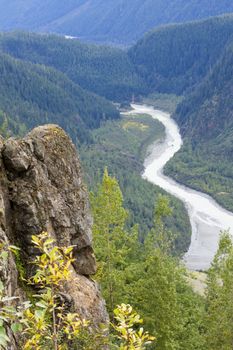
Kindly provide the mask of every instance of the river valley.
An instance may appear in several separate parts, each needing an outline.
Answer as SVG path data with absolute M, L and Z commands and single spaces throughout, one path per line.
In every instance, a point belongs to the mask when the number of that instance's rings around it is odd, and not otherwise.
M 191 189 L 176 182 L 163 174 L 163 169 L 166 164 L 182 146 L 182 139 L 177 124 L 167 113 L 157 110 L 150 106 L 132 104 L 133 110 L 129 113 L 148 114 L 153 118 L 158 120 L 164 125 L 166 132 L 166 139 L 162 142 L 153 144 L 150 148 L 149 154 L 144 163 L 145 169 L 143 177 L 152 183 L 158 185 L 166 191 L 183 201 L 188 211 L 192 228 L 192 235 L 191 244 L 188 251 L 184 257 L 184 261 L 187 267 L 191 270 L 204 270 L 208 269 L 217 249 L 219 236 L 221 231 L 229 229 L 233 235 L 233 213 L 226 210 L 219 205 L 209 196 L 200 192 Z

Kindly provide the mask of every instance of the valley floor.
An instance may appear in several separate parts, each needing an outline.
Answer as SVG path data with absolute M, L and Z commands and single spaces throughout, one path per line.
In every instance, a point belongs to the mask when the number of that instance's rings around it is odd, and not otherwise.
M 124 197 L 125 206 L 130 212 L 129 226 L 138 223 L 140 228 L 140 234 L 142 240 L 153 225 L 154 210 L 154 206 L 160 194 L 168 195 L 172 207 L 174 208 L 172 217 L 168 218 L 166 224 L 177 237 L 175 247 L 175 254 L 182 254 L 187 251 L 191 238 L 191 228 L 188 215 L 182 202 L 167 193 L 160 188 L 142 179 L 143 165 L 147 152 L 148 146 L 157 140 L 158 142 L 164 139 L 164 129 L 162 124 L 147 115 L 140 115 L 134 114 L 130 116 L 123 115 L 121 121 L 109 121 L 105 123 L 98 129 L 92 132 L 94 143 L 89 146 L 82 146 L 80 150 L 82 163 L 86 174 L 88 174 L 86 180 L 91 190 L 95 190 L 98 183 L 100 183 L 103 173 L 105 167 L 108 167 L 109 173 L 117 178 L 121 187 Z

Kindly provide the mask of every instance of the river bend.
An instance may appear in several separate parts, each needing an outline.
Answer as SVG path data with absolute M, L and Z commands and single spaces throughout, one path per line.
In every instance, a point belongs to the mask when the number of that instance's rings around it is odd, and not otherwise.
M 182 146 L 182 140 L 178 126 L 174 120 L 167 113 L 157 110 L 152 107 L 145 105 L 140 105 L 132 104 L 133 110 L 129 113 L 148 114 L 153 118 L 158 120 L 164 125 L 166 132 L 166 137 L 164 142 L 157 142 L 151 145 L 148 157 L 145 161 L 145 169 L 143 177 L 152 183 L 159 186 L 169 193 L 180 199 L 185 205 L 188 211 L 192 228 L 192 235 L 191 244 L 188 251 L 184 257 L 184 261 L 187 267 L 191 270 L 207 270 L 217 249 L 220 231 L 228 229 L 233 233 L 233 213 L 226 210 L 216 203 L 211 197 L 207 195 L 189 188 L 176 182 L 163 174 L 163 169 L 166 164 Z

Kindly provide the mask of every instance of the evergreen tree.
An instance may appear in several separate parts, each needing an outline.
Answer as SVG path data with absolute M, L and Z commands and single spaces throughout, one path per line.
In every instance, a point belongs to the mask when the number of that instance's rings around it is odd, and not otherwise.
M 105 170 L 103 180 L 96 194 L 91 196 L 92 207 L 94 219 L 93 233 L 94 239 L 94 246 L 98 264 L 97 279 L 101 284 L 103 295 L 106 301 L 109 311 L 113 310 L 114 306 L 124 301 L 125 270 L 129 263 L 129 259 L 137 240 L 137 231 L 135 228 L 129 232 L 126 231 L 125 227 L 128 214 L 127 213 L 123 206 L 123 197 L 119 186 L 116 179 L 109 176 L 106 168 Z
M 203 301 L 192 290 L 187 282 L 185 269 L 179 263 L 177 259 L 170 255 L 174 239 L 171 232 L 167 230 L 164 224 L 165 217 L 171 215 L 172 210 L 169 206 L 169 200 L 162 195 L 159 199 L 155 208 L 155 214 L 154 227 L 147 236 L 144 246 L 144 260 L 137 273 L 140 277 L 135 283 L 133 289 L 134 293 L 133 300 L 144 317 L 146 327 L 155 334 L 157 339 L 155 349 L 162 350 L 171 350 L 202 349 L 203 339 L 201 332 L 201 318 L 203 315 L 202 309 Z
M 147 329 L 156 336 L 156 344 L 150 345 L 157 350 L 203 350 L 202 322 L 203 316 L 203 300 L 193 292 L 187 281 L 186 271 L 171 254 L 174 238 L 171 232 L 167 230 L 163 220 L 172 213 L 167 197 L 160 197 L 155 208 L 154 226 L 147 236 L 143 244 L 138 242 L 137 226 L 130 230 L 125 229 L 127 214 L 123 206 L 123 197 L 116 179 L 109 176 L 107 170 L 105 170 L 102 183 L 99 187 L 96 195 L 92 195 L 92 206 L 94 217 L 94 243 L 98 264 L 97 278 L 101 285 L 103 294 L 106 300 L 109 311 L 113 310 L 112 306 L 123 301 L 129 303 L 142 315 Z
M 206 296 L 207 296 L 206 326 L 206 334 L 205 341 L 206 339 L 205 350 L 231 350 L 233 345 L 233 290 L 233 244 L 229 232 L 224 232 L 220 240 L 219 248 L 208 274 L 208 284 Z

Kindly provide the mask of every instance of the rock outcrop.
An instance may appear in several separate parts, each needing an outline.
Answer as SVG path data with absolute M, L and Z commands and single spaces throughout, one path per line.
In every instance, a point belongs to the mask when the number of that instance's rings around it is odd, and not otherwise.
M 73 279 L 67 286 L 65 291 L 68 297 L 72 299 L 76 309 L 82 316 L 92 320 L 94 324 L 106 322 L 107 316 L 104 303 L 100 295 L 97 285 L 89 276 L 95 273 L 96 266 L 92 246 L 91 230 L 92 220 L 90 213 L 87 193 L 82 181 L 80 164 L 76 150 L 70 139 L 61 128 L 55 125 L 46 125 L 35 129 L 22 139 L 15 139 L 11 138 L 6 141 L 0 140 L 1 165 L 0 190 L 0 237 L 2 241 L 6 240 L 20 247 L 23 255 L 23 261 L 27 263 L 27 271 L 30 275 L 31 261 L 36 253 L 31 243 L 31 236 L 47 231 L 54 237 L 58 245 L 75 245 L 74 253 L 76 260 L 73 267 Z M 8 262 L 8 267 L 0 267 L 1 278 L 5 279 L 9 295 L 20 293 L 17 282 L 17 270 L 13 260 Z

